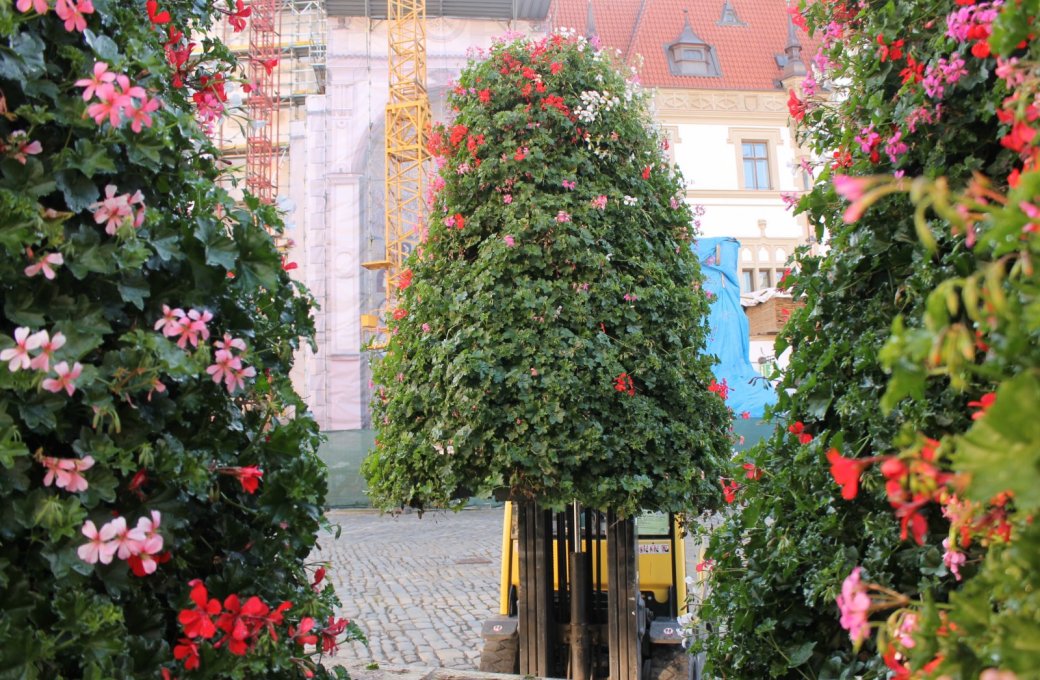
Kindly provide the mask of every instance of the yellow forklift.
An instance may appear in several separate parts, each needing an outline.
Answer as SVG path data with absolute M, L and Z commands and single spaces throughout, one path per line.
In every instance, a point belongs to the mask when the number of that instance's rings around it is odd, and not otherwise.
M 682 527 L 672 514 L 648 511 L 633 519 L 621 519 L 610 513 L 591 511 L 575 505 L 563 512 L 546 511 L 529 502 L 507 502 L 504 509 L 499 614 L 483 623 L 480 671 L 587 680 L 698 680 L 700 664 L 684 649 L 678 617 L 686 612 L 687 593 L 686 552 Z

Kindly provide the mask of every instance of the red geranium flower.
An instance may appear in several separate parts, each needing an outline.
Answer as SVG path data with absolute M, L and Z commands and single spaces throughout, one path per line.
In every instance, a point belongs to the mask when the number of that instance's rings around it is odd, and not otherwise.
M 855 498 L 858 493 L 859 476 L 869 461 L 854 459 L 844 458 L 837 449 L 832 448 L 826 454 L 827 460 L 831 463 L 830 472 L 836 483 L 842 486 L 842 497 L 847 500 Z

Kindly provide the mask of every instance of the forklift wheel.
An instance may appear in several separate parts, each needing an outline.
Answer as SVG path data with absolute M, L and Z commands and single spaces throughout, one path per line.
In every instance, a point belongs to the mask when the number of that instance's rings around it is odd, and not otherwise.
M 484 672 L 512 674 L 519 674 L 519 653 L 518 636 L 514 635 L 503 639 L 491 639 L 485 640 L 479 663 L 479 671 Z
M 686 680 L 690 679 L 691 661 L 690 656 L 685 648 L 678 644 L 671 644 L 667 645 L 653 645 L 651 654 L 650 680 Z

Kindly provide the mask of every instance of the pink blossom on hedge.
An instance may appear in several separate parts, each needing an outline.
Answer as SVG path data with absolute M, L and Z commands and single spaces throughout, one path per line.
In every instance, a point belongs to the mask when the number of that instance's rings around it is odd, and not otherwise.
M 945 538 L 942 543 L 944 550 L 943 561 L 946 566 L 958 582 L 963 579 L 960 573 L 960 567 L 966 562 L 966 555 L 962 552 L 950 548 L 950 538 Z
M 106 83 L 110 83 L 114 81 L 116 77 L 115 73 L 108 71 L 108 63 L 99 61 L 93 65 L 93 77 L 80 79 L 75 82 L 73 86 L 85 88 L 82 97 L 83 101 L 89 101 L 94 95 L 97 89 Z
M 32 277 L 42 273 L 46 279 L 53 280 L 56 275 L 53 268 L 62 265 L 64 262 L 62 253 L 49 253 L 42 256 L 24 269 L 24 272 L 27 277 Z M 32 251 L 29 250 L 30 260 L 32 260 Z
M 908 150 L 907 144 L 901 140 L 902 135 L 902 131 L 898 130 L 886 141 L 885 147 L 885 151 L 890 160 L 893 164 L 897 163 L 900 156 L 904 155 Z
M 87 27 L 85 15 L 94 13 L 94 8 L 91 0 L 56 0 L 55 10 L 60 19 L 64 20 L 64 27 L 67 32 L 77 31 L 83 33 Z
M 15 347 L 0 351 L 0 362 L 7 361 L 9 370 L 14 373 L 20 369 L 27 369 L 31 367 L 31 359 L 29 352 L 39 347 L 40 337 L 32 333 L 28 327 L 17 327 L 14 332 Z
M 99 531 L 93 521 L 87 520 L 81 529 L 81 533 L 88 538 L 89 542 L 80 546 L 76 551 L 81 560 L 90 564 L 95 564 L 100 561 L 103 565 L 111 563 L 118 547 L 112 540 L 115 536 L 116 529 L 111 522 L 107 523 Z
M 186 316 L 185 312 L 180 308 L 171 308 L 165 304 L 163 306 L 163 316 L 156 321 L 153 328 L 157 331 L 162 330 L 165 337 L 172 337 L 181 334 L 182 330 L 182 321 Z
M 155 510 L 150 510 L 150 517 L 142 516 L 138 521 L 136 530 L 143 534 L 144 538 L 140 542 L 138 554 L 142 555 L 147 554 L 156 555 L 162 550 L 164 542 L 162 536 L 157 532 L 161 523 L 161 515 L 159 511 Z
M 511 235 L 506 235 L 503 239 L 506 246 L 511 248 L 515 246 L 515 238 Z
M 9 135 L 7 144 L 9 155 L 22 165 L 26 165 L 29 155 L 36 155 L 42 152 L 43 148 L 39 141 L 29 141 L 27 134 L 24 130 L 16 130 Z
M 80 376 L 83 366 L 76 361 L 70 369 L 66 361 L 62 361 L 53 368 L 58 377 L 45 379 L 42 383 L 42 388 L 48 391 L 55 393 L 65 390 L 69 396 L 72 396 L 76 388 L 74 381 Z
M 608 199 L 606 195 L 599 195 L 591 201 L 593 207 L 600 210 L 604 210 L 607 204 Z
M 870 628 L 867 620 L 871 603 L 865 587 L 860 578 L 861 567 L 856 566 L 843 583 L 841 593 L 837 598 L 837 602 L 841 615 L 840 623 L 841 627 L 849 631 L 852 642 L 858 645 L 869 635 Z
M 225 377 L 225 382 L 228 392 L 232 393 L 237 389 L 244 387 L 245 379 L 255 377 L 256 371 L 254 367 L 250 366 L 242 369 L 235 369 Z
M 194 348 L 198 346 L 199 339 L 205 340 L 209 338 L 209 332 L 207 324 L 213 317 L 212 313 L 207 310 L 200 311 L 195 309 L 190 309 L 177 325 L 177 330 L 176 334 L 180 336 L 177 342 L 178 347 L 185 348 L 189 342 Z
M 134 216 L 133 205 L 140 205 L 143 210 L 143 196 L 139 190 L 132 195 L 127 193 L 116 195 L 118 188 L 114 185 L 110 184 L 105 186 L 105 198 L 88 206 L 94 214 L 95 224 L 104 224 L 106 233 L 110 235 L 115 235 L 120 227 L 129 221 L 137 228 L 143 220 L 143 212 L 139 210 L 140 220 Z
M 95 460 L 89 455 L 81 459 L 75 458 L 59 458 L 47 456 L 40 457 L 40 462 L 47 470 L 43 481 L 44 487 L 53 485 L 73 493 L 87 490 L 90 486 L 81 473 L 93 467 Z
M 234 372 L 242 368 L 241 359 L 235 356 L 230 352 L 226 350 L 218 350 L 215 354 L 214 363 L 207 367 L 206 371 L 211 377 L 214 383 L 219 384 L 226 379 L 230 381 Z
M 112 542 L 116 549 L 116 555 L 119 559 L 126 560 L 132 555 L 140 552 L 140 545 L 145 541 L 145 533 L 136 528 L 132 529 L 128 528 L 126 521 L 124 517 L 116 517 L 108 523 L 114 527 L 114 534 Z
M 39 344 L 40 354 L 33 358 L 30 364 L 30 368 L 46 372 L 50 370 L 50 361 L 53 357 L 54 352 L 64 346 L 66 339 L 62 333 L 58 332 L 54 334 L 53 338 L 49 336 L 48 331 L 44 329 L 35 334 Z
M 31 9 L 41 15 L 46 14 L 49 10 L 48 0 L 17 0 L 16 7 L 17 10 L 23 13 L 27 13 Z

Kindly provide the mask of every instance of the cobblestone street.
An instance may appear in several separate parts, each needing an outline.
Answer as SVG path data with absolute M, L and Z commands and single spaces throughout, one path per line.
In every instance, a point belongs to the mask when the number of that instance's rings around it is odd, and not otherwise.
M 481 624 L 497 606 L 502 509 L 493 507 L 470 508 L 458 513 L 426 512 L 420 520 L 415 513 L 392 517 L 368 510 L 333 510 L 328 513 L 329 520 L 343 529 L 339 538 L 326 534 L 320 538 L 320 548 L 311 559 L 331 562 L 329 574 L 343 603 L 340 614 L 357 622 L 369 637 L 369 649 L 357 644 L 341 648 L 338 656 L 348 667 L 370 663 L 425 666 L 466 670 L 478 667 Z

